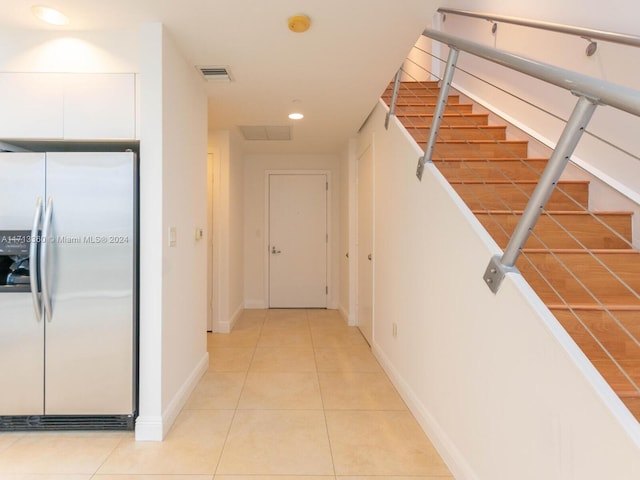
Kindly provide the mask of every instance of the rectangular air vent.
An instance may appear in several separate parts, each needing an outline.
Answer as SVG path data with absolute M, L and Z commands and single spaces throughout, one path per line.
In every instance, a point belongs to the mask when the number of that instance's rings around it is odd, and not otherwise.
M 291 130 L 289 126 L 238 126 L 245 140 L 279 141 L 286 141 L 291 140 Z
M 231 82 L 233 79 L 228 66 L 197 66 L 198 69 L 207 81 L 218 82 Z

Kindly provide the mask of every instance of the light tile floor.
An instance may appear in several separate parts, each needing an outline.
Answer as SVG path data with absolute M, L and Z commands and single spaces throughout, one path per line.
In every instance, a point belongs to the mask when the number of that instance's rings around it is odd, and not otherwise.
M 337 312 L 326 310 L 247 310 L 231 334 L 208 334 L 210 368 L 199 383 L 164 442 L 135 442 L 131 432 L 0 433 L 0 480 L 389 480 L 453 480 L 452 476 L 375 359 L 357 328 L 348 328 Z

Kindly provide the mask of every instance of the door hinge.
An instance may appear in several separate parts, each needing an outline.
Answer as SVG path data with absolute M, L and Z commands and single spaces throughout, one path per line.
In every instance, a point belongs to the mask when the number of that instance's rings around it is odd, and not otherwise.
M 328 286 L 326 286 L 325 288 L 325 292 L 328 296 Z
M 325 237 L 325 240 L 327 244 L 328 242 L 328 232 Z
M 326 191 L 328 191 L 329 187 L 329 185 L 327 181 L 326 183 Z

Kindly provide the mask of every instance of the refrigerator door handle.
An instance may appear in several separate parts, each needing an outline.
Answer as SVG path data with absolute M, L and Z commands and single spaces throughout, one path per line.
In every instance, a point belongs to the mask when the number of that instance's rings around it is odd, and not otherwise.
M 37 260 L 38 247 L 41 240 L 39 237 L 39 229 L 41 221 L 43 201 L 42 197 L 38 197 L 35 211 L 31 233 L 29 253 L 30 277 L 30 285 L 36 318 L 38 322 L 42 319 L 42 313 L 41 302 L 39 292 L 39 283 L 38 278 L 39 266 Z
M 52 306 L 47 267 L 49 243 L 54 240 L 49 238 L 52 216 L 53 202 L 50 196 L 47 201 L 42 231 L 41 243 L 42 243 L 40 255 L 40 270 L 42 295 L 44 306 L 45 317 L 50 323 L 52 320 Z

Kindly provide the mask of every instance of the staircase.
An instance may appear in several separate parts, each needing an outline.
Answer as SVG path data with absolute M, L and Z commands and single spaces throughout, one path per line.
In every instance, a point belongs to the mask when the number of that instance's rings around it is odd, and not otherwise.
M 593 212 L 588 210 L 589 183 L 584 181 L 560 181 L 516 265 L 525 278 L 637 419 L 640 420 L 640 299 L 640 253 L 631 247 L 631 212 Z M 505 125 L 489 125 L 488 114 L 474 113 L 474 105 L 460 102 L 460 95 L 449 95 L 433 156 L 433 162 L 499 245 L 505 247 L 548 160 L 528 157 L 528 142 L 508 139 Z M 402 82 L 394 113 L 417 142 L 425 149 L 438 93 L 438 82 Z M 391 84 L 383 94 L 383 98 L 389 105 L 393 88 Z

